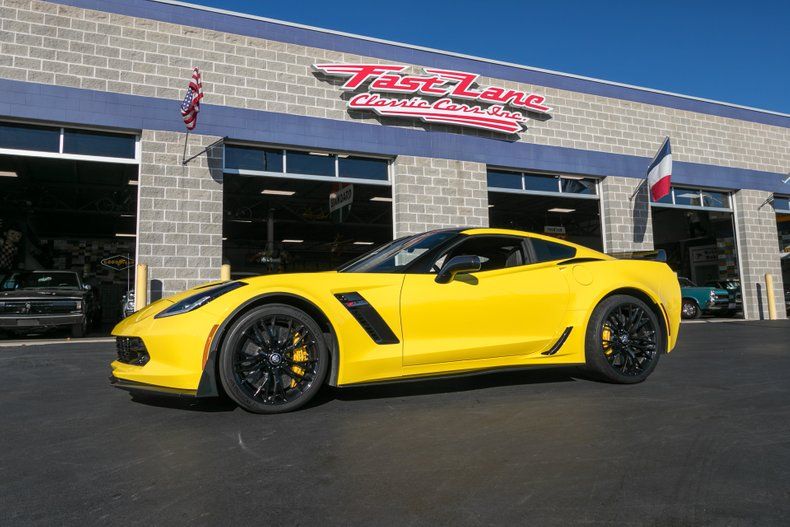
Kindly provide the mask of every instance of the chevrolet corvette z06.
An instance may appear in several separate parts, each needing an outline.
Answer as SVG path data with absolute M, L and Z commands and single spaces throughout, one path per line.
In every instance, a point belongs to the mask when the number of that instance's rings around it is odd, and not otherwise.
M 615 258 L 584 247 L 545 236 L 512 230 L 481 228 L 437 230 L 396 239 L 330 272 L 270 275 L 204 285 L 153 303 L 123 320 L 112 331 L 117 338 L 118 358 L 112 364 L 112 383 L 129 391 L 148 390 L 200 397 L 226 395 L 246 410 L 262 413 L 286 412 L 303 406 L 326 384 L 336 387 L 512 368 L 554 365 L 583 365 L 604 381 L 619 383 L 642 382 L 655 368 L 661 354 L 672 350 L 677 340 L 681 308 L 680 284 L 665 262 Z

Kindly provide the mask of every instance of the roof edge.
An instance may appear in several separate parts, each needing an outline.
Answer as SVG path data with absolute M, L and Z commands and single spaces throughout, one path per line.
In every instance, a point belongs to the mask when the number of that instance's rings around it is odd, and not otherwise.
M 706 103 L 782 117 L 790 119 L 790 114 L 771 110 L 684 94 L 602 79 L 525 65 L 456 52 L 373 37 L 276 19 L 235 11 L 211 7 L 178 0 L 146 0 L 151 2 L 171 5 L 264 22 L 311 31 L 340 36 L 381 44 L 475 61 L 529 71 L 624 88 Z

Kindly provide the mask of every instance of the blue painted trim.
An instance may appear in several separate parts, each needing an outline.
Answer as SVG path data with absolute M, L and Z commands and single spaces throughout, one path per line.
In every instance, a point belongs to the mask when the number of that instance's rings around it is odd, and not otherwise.
M 618 176 L 645 179 L 650 158 L 483 138 L 475 136 L 351 122 L 205 104 L 201 106 L 197 134 L 227 136 L 231 139 L 290 146 L 395 156 L 406 155 L 476 162 L 518 169 L 581 174 L 595 176 Z M 0 79 L 0 92 L 5 96 L 0 101 L 0 117 L 132 130 L 186 131 L 179 113 L 180 101 Z M 676 161 L 673 165 L 673 183 L 734 189 L 748 188 L 776 192 L 787 192 L 781 174 Z
M 790 116 L 771 113 L 719 103 L 613 84 L 554 73 L 525 69 L 479 60 L 342 35 L 198 9 L 193 7 L 160 3 L 147 0 L 50 0 L 54 3 L 196 27 L 318 48 L 344 52 L 401 62 L 474 72 L 489 77 L 660 106 L 788 128 L 790 128 Z

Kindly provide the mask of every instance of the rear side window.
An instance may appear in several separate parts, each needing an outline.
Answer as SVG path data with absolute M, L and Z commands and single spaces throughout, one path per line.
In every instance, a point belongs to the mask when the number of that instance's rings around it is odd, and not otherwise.
M 574 257 L 576 253 L 576 249 L 568 246 L 539 239 L 533 238 L 532 237 L 531 242 L 535 255 L 535 263 L 545 262 L 549 261 L 569 259 Z

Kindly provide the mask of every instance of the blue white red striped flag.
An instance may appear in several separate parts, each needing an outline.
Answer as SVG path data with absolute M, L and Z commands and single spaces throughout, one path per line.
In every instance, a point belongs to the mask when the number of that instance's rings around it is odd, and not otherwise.
M 189 83 L 186 95 L 180 107 L 182 117 L 188 130 L 194 129 L 197 123 L 197 116 L 200 109 L 200 102 L 203 96 L 201 76 L 198 68 L 194 67 L 192 77 Z
M 667 137 L 650 165 L 648 169 L 647 179 L 652 201 L 657 201 L 670 193 L 672 166 L 672 156 L 669 136 Z

